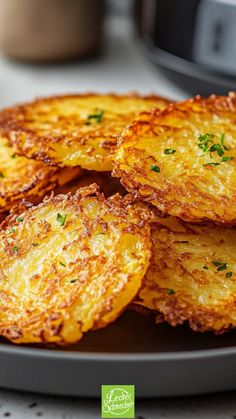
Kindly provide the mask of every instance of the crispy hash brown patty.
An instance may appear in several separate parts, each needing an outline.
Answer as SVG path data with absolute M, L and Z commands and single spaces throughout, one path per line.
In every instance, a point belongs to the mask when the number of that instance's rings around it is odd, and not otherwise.
M 82 94 L 43 98 L 21 106 L 13 107 L 0 112 L 0 128 L 15 146 L 19 153 L 28 157 L 42 160 L 47 164 L 64 167 L 71 166 L 80 166 L 85 169 L 100 171 L 111 171 L 112 167 L 111 158 L 116 146 L 118 137 L 126 125 L 130 123 L 139 112 L 152 108 L 164 109 L 170 101 L 156 96 L 140 96 L 136 94 L 123 95 L 114 95 Z
M 201 332 L 208 331 L 223 332 L 236 327 L 236 229 L 212 225 L 192 225 L 174 217 L 168 217 L 152 225 L 153 256 L 138 297 L 137 303 L 151 310 L 161 313 L 164 319 L 174 327 L 187 321 L 193 330 Z M 161 315 L 157 314 L 158 321 Z
M 188 221 L 212 220 L 217 223 L 236 224 L 236 95 L 230 93 L 228 97 L 218 96 L 211 96 L 207 99 L 197 97 L 178 104 L 171 105 L 165 110 L 161 112 L 147 112 L 140 115 L 123 134 L 123 138 L 115 156 L 115 166 L 113 174 L 121 179 L 121 183 L 136 197 L 150 202 L 163 212 L 176 216 Z
M 38 201 L 44 197 L 46 193 L 57 187 L 66 183 L 75 177 L 80 175 L 81 171 L 79 168 L 63 169 L 59 169 L 47 166 L 41 162 L 28 159 L 17 155 L 12 147 L 9 147 L 6 139 L 0 136 L 0 213 L 10 210 L 16 204 L 23 199 Z
M 1 295 L 0 304 L 0 334 L 16 343 L 54 342 L 60 344 L 67 344 L 79 341 L 84 333 L 91 329 L 100 328 L 113 321 L 134 297 L 141 286 L 141 282 L 149 263 L 151 242 L 149 225 L 146 221 L 151 213 L 143 204 L 136 203 L 128 197 L 125 199 L 118 195 L 106 200 L 97 190 L 97 186 L 94 184 L 87 188 L 82 188 L 74 195 L 59 195 L 53 198 L 47 198 L 43 203 L 29 209 L 23 213 L 9 217 L 0 233 L 1 237 L 0 244 Z

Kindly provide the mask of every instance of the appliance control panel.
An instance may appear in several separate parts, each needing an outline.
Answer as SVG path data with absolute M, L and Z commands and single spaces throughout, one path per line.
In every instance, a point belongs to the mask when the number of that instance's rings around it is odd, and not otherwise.
M 199 5 L 197 11 L 193 52 L 193 58 L 195 62 L 225 73 L 236 75 L 236 0 L 202 0 Z

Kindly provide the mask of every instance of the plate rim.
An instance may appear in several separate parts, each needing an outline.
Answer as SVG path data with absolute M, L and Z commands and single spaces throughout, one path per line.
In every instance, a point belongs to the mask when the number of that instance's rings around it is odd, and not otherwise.
M 67 350 L 65 351 L 58 349 L 48 349 L 27 347 L 11 346 L 7 344 L 0 344 L 0 354 L 3 353 L 10 355 L 16 355 L 20 357 L 24 357 L 47 358 L 68 361 L 74 360 L 77 361 L 91 361 L 110 362 L 108 361 L 117 362 L 129 362 L 133 363 L 138 361 L 147 362 L 159 361 L 163 362 L 203 359 L 221 357 L 236 355 L 236 345 L 228 348 L 227 347 L 208 349 L 204 349 L 188 351 L 158 352 L 160 353 L 147 352 L 137 353 L 132 352 L 128 353 L 122 352 L 118 353 L 106 352 L 91 352 Z

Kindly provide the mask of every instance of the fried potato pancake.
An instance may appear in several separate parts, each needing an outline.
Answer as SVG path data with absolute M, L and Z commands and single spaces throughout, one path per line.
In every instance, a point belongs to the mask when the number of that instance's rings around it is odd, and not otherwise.
M 66 184 L 55 189 L 55 194 L 66 194 L 70 192 L 75 193 L 79 188 L 91 185 L 92 183 L 96 183 L 99 187 L 101 192 L 106 196 L 104 197 L 109 197 L 117 193 L 123 196 L 127 194 L 126 190 L 121 184 L 118 179 L 111 177 L 111 172 L 93 172 L 84 170 L 82 175 L 74 179 L 70 182 L 66 183 Z
M 196 97 L 178 104 L 171 105 L 165 110 L 161 112 L 148 112 L 140 115 L 123 134 L 123 139 L 115 157 L 116 162 L 113 174 L 121 179 L 121 183 L 132 193 L 137 197 L 150 202 L 163 212 L 171 215 L 178 216 L 185 220 L 196 222 L 206 220 L 212 220 L 217 223 L 236 224 L 236 95 L 232 93 L 228 97 L 218 96 L 211 96 L 207 99 Z
M 90 94 L 80 94 L 45 98 L 20 106 L 9 108 L 0 113 L 0 128 L 16 147 L 19 153 L 31 158 L 42 160 L 47 164 L 64 167 L 71 166 L 80 166 L 85 169 L 100 171 L 111 171 L 112 167 L 111 158 L 117 143 L 117 139 L 126 125 L 130 123 L 139 112 L 155 107 L 161 110 L 171 102 L 157 96 L 140 96 L 136 94 L 120 95 L 110 94 L 106 95 Z
M 27 210 L 23 213 L 12 215 L 2 226 L 0 233 L 0 269 L 1 273 L 0 294 L 0 334 L 15 343 L 40 343 L 53 342 L 59 344 L 67 344 L 79 341 L 84 333 L 92 329 L 103 327 L 113 321 L 134 297 L 141 286 L 142 279 L 149 264 L 151 243 L 148 219 L 150 211 L 146 207 L 130 198 L 123 198 L 118 194 L 106 200 L 98 191 L 98 186 L 94 184 L 89 187 L 80 189 L 74 196 L 70 194 L 47 198 L 42 203 Z
M 174 326 L 187 322 L 193 330 L 201 332 L 210 331 L 221 333 L 236 327 L 236 228 L 222 227 L 224 226 L 191 224 L 175 217 L 164 218 L 152 225 L 153 256 L 136 303 L 162 314 L 164 320 Z M 157 313 L 157 321 L 160 317 Z
M 9 147 L 6 138 L 0 136 L 0 213 L 3 213 L 9 210 L 21 200 L 26 199 L 38 202 L 49 192 L 56 187 L 63 184 L 80 175 L 81 169 L 77 168 L 63 169 L 58 169 L 46 166 L 44 163 L 28 159 L 17 155 L 12 147 Z

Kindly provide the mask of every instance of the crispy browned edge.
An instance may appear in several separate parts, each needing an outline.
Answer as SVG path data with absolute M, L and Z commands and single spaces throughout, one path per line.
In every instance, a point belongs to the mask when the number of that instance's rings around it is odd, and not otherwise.
M 118 193 L 123 196 L 127 194 L 127 191 L 120 182 L 118 178 L 111 177 L 111 172 L 98 172 L 91 170 L 81 169 L 81 176 L 77 176 L 76 178 L 65 184 L 54 189 L 55 195 L 62 194 L 66 194 L 69 192 L 75 193 L 77 189 L 88 186 L 93 183 L 97 183 L 100 188 L 100 192 L 104 194 L 106 198 L 107 198 Z
M 236 92 L 229 92 L 228 96 L 222 96 L 212 95 L 207 98 L 197 95 L 193 98 L 177 103 L 171 103 L 163 110 L 153 109 L 149 111 L 141 112 L 138 118 L 133 121 L 124 131 L 119 139 L 118 146 L 126 142 L 126 135 L 129 129 L 133 130 L 135 132 L 139 126 L 148 124 L 144 117 L 153 118 L 160 117 L 168 115 L 176 110 L 181 110 L 187 119 L 188 110 L 184 105 L 191 103 L 201 104 L 202 106 L 207 107 L 209 111 L 232 111 L 236 112 Z M 146 191 L 145 196 L 139 192 L 140 183 L 136 181 L 125 171 L 120 168 L 118 163 L 113 159 L 113 167 L 112 176 L 119 178 L 122 185 L 126 188 L 129 193 L 133 194 L 136 199 L 143 200 L 147 202 L 159 201 L 163 203 L 165 207 L 165 213 L 168 213 L 168 208 L 172 205 L 168 205 L 165 200 L 162 201 L 161 191 L 156 192 L 156 188 L 146 184 Z M 181 206 L 182 210 L 180 216 L 185 220 L 191 222 L 202 222 L 209 221 L 209 217 L 203 217 L 198 220 L 190 215 L 188 210 L 189 206 L 182 203 Z M 228 226 L 235 225 L 236 219 L 230 221 L 222 221 L 222 219 L 215 214 L 214 222 L 220 225 L 224 224 Z M 169 184 L 168 193 L 177 192 L 177 187 Z M 203 193 L 199 194 L 204 198 L 208 199 L 208 196 Z M 221 197 L 227 204 L 228 200 Z M 165 189 L 165 196 L 167 193 Z
M 187 110 L 185 107 L 186 104 L 191 103 L 201 104 L 203 106 L 213 111 L 219 110 L 220 111 L 236 111 L 236 92 L 229 92 L 228 95 L 217 95 L 213 94 L 208 97 L 204 97 L 200 95 L 197 95 L 191 98 L 178 102 L 171 101 L 168 106 L 161 111 L 158 111 L 158 114 L 161 113 L 161 117 L 167 115 L 175 109 Z M 150 113 L 155 112 L 151 110 Z M 150 111 L 144 111 L 147 113 Z M 136 122 L 134 120 L 134 125 Z
M 59 189 L 61 186 L 62 188 L 60 180 L 63 175 L 64 168 L 54 167 L 49 167 L 46 164 L 45 167 L 48 173 L 44 173 L 44 168 L 40 168 L 34 180 L 32 179 L 30 183 L 26 186 L 23 186 L 13 193 L 0 194 L 3 199 L 5 199 L 6 203 L 4 207 L 0 207 L 0 214 L 9 212 L 12 208 L 20 204 L 21 201 L 28 200 L 35 204 L 39 203 L 43 198 L 53 191 Z M 73 181 L 80 179 L 82 176 L 82 169 L 80 169 L 80 173 L 78 172 Z M 65 187 L 71 181 L 64 184 Z M 27 192 L 31 192 L 28 195 Z
M 203 307 L 194 307 L 178 294 L 177 298 L 175 295 L 166 295 L 166 289 L 158 288 L 158 294 L 157 301 L 160 300 L 162 304 L 162 308 L 152 311 L 152 316 L 154 317 L 157 324 L 166 322 L 174 327 L 188 323 L 191 329 L 195 332 L 212 332 L 215 334 L 222 334 L 236 328 L 231 323 L 227 323 L 227 319 L 224 315 L 225 306 L 222 303 L 222 315 L 218 305 L 217 310 L 212 310 L 211 313 Z M 138 297 L 130 306 L 130 308 L 140 313 L 145 315 L 148 313 L 149 309 L 142 305 L 142 301 Z M 233 302 L 227 306 L 227 311 L 229 312 L 235 308 L 235 303 Z M 224 321 L 226 324 L 218 329 L 216 327 L 219 320 L 223 325 Z M 140 306 L 144 307 L 144 311 L 140 310 Z
M 33 191 L 38 185 L 39 182 L 41 187 L 27 197 L 33 201 L 37 201 L 53 189 L 59 186 L 59 180 L 56 175 L 59 174 L 60 168 L 51 173 L 47 173 L 47 177 L 42 178 L 42 177 L 36 179 L 31 181 L 27 186 L 23 186 L 14 193 L 13 192 L 10 196 L 8 192 L 0 196 L 6 201 L 6 205 L 0 209 L 0 213 L 11 210 L 12 205 L 15 205 L 26 197 L 23 196 L 29 191 Z M 49 179 L 48 176 L 52 176 Z
M 20 104 L 3 109 L 0 113 L 0 133 L 6 137 L 11 145 L 17 145 L 18 152 L 23 155 L 25 155 L 24 151 L 24 147 L 21 146 L 18 141 L 18 136 L 23 132 L 27 134 L 28 139 L 38 139 L 39 137 L 34 131 L 24 126 L 24 121 L 19 121 L 17 117 L 20 115 L 26 116 L 28 108 L 35 105 L 46 102 L 46 103 L 54 100 L 85 97 L 84 98 L 97 96 L 98 97 L 109 96 L 118 100 L 126 98 L 139 98 L 145 100 L 159 100 L 165 102 L 167 107 L 172 102 L 168 99 L 154 94 L 145 95 L 141 95 L 135 92 L 129 92 L 125 94 L 107 93 L 102 93 L 88 92 L 86 93 L 75 93 L 43 97 L 36 98 L 34 101 Z M 30 153 L 30 158 L 31 158 L 43 161 L 45 164 L 55 166 L 61 166 L 57 164 L 42 151 L 38 152 Z M 43 140 L 47 139 L 53 142 L 59 142 L 64 139 L 63 135 L 59 135 L 56 137 L 42 136 L 39 138 Z M 114 134 L 114 139 L 119 138 L 120 134 L 116 136 Z
M 49 195 L 45 196 L 41 203 L 35 204 L 27 200 L 23 200 L 12 208 L 11 213 L 3 222 L 1 225 L 2 228 L 8 228 L 11 221 L 16 219 L 14 218 L 25 211 L 38 209 L 52 201 L 58 202 L 62 202 L 66 200 L 73 201 L 78 201 L 83 198 L 88 196 L 92 196 L 97 197 L 100 202 L 105 202 L 117 216 L 127 214 L 127 206 L 136 204 L 140 206 L 139 209 L 140 216 L 142 215 L 141 219 L 141 223 L 145 222 L 148 220 L 152 221 L 155 220 L 157 215 L 159 215 L 158 210 L 147 204 L 140 201 L 139 202 L 130 194 L 123 196 L 117 193 L 107 198 L 104 195 L 104 193 L 100 192 L 100 187 L 95 183 L 93 183 L 88 186 L 81 187 L 74 193 L 69 192 L 66 194 L 59 194 L 55 196 L 55 193 L 52 191 Z

